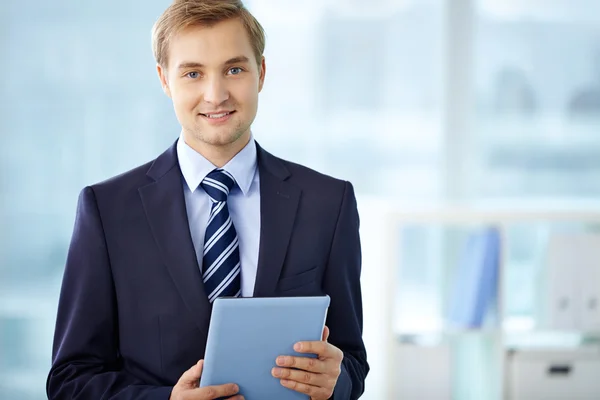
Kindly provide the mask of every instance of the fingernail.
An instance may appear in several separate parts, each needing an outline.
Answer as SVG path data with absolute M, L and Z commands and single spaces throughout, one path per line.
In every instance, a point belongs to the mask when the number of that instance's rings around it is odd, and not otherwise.
M 281 369 L 277 368 L 273 368 L 272 372 L 275 377 L 280 377 L 281 375 Z
M 302 345 L 301 343 L 297 343 L 294 345 L 294 349 L 297 351 L 301 351 L 302 349 Z
M 285 357 L 281 356 L 279 357 L 278 357 L 276 361 L 277 365 L 281 365 L 279 366 L 285 365 Z

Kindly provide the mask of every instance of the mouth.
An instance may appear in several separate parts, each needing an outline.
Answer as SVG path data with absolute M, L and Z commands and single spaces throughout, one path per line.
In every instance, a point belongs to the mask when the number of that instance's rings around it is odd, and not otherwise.
M 201 113 L 200 114 L 203 118 L 212 123 L 219 123 L 227 121 L 235 112 L 235 110 L 233 111 L 227 111 L 216 113 L 209 113 L 205 114 Z

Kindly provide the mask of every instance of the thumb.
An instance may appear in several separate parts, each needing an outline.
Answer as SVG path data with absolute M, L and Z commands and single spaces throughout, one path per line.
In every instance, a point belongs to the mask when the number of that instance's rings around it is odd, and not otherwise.
M 184 373 L 179 380 L 179 383 L 193 386 L 197 386 L 197 385 L 202 373 L 204 360 L 200 360 L 200 361 L 185 372 Z
M 326 326 L 324 326 L 323 334 L 322 337 L 322 341 L 327 341 L 327 340 L 329 336 L 329 328 Z

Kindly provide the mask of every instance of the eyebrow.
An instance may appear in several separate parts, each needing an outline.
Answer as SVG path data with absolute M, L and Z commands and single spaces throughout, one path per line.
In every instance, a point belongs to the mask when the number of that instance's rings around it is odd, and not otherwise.
M 239 56 L 230 59 L 225 62 L 224 65 L 229 65 L 241 63 L 248 63 L 249 61 L 248 57 L 244 56 Z M 179 64 L 178 69 L 197 68 L 203 68 L 204 66 L 203 64 L 195 62 L 183 62 Z

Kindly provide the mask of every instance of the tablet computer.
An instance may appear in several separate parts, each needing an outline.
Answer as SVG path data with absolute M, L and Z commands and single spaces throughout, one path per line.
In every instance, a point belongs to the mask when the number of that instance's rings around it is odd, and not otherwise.
M 200 379 L 200 387 L 230 383 L 236 383 L 246 400 L 276 399 L 281 400 L 307 400 L 308 396 L 282 386 L 279 379 L 272 376 L 271 371 L 276 365 L 276 358 L 281 355 L 309 357 L 314 355 L 301 354 L 293 351 L 293 345 L 300 341 L 321 341 L 330 300 L 329 296 L 310 297 L 256 298 L 219 298 L 214 300 L 208 335 L 202 375 Z

